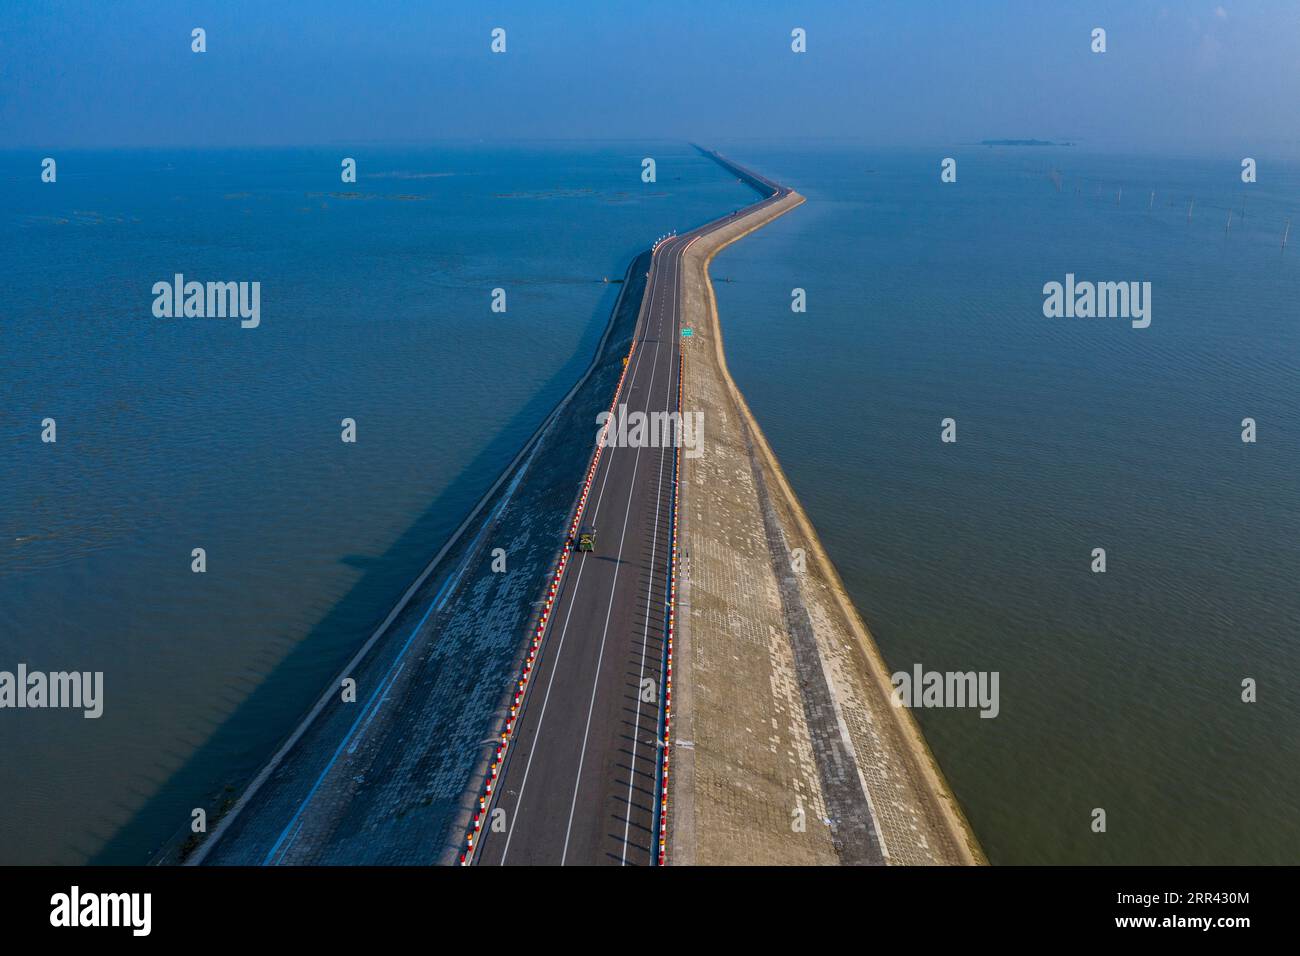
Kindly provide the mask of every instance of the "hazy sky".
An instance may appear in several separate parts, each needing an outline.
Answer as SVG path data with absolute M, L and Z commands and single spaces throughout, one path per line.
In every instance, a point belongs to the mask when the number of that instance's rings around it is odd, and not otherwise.
M 471 138 L 696 138 L 701 140 L 847 138 L 883 145 L 930 145 L 1009 137 L 1067 139 L 1103 149 L 1300 153 L 1300 1 L 1226 1 L 920 0 L 785 3 L 760 0 L 516 0 L 507 4 L 426 0 L 44 0 L 1 0 L 0 5 L 0 148 L 137 145 L 188 146 L 302 145 Z M 807 29 L 808 53 L 792 54 L 789 34 L 794 26 Z M 1107 53 L 1090 52 L 1091 28 L 1107 29 Z M 490 31 L 507 29 L 507 53 L 490 53 Z M 191 53 L 190 30 L 206 28 L 208 52 Z

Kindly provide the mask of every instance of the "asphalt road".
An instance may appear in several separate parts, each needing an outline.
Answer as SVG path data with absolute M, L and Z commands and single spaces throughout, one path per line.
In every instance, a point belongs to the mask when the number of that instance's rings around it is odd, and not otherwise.
M 490 810 L 505 810 L 503 833 L 485 827 L 473 862 L 480 864 L 603 864 L 646 865 L 654 862 L 657 841 L 654 823 L 660 664 L 664 650 L 672 509 L 673 448 L 669 447 L 609 447 L 604 449 L 582 524 L 597 529 L 595 552 L 575 552 L 566 571 Z M 716 157 L 720 163 L 773 196 L 659 245 L 654 254 L 634 349 L 620 401 L 627 413 L 677 412 L 681 315 L 681 262 L 690 241 L 786 195 L 788 190 Z M 643 695 L 643 680 L 653 680 L 653 692 Z

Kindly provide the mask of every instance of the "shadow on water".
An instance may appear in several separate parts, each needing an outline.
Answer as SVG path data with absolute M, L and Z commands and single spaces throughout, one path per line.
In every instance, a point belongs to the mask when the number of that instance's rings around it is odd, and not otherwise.
M 187 837 L 190 814 L 195 807 L 207 808 L 209 832 L 320 697 L 326 685 L 368 637 L 445 541 L 446 510 L 472 493 L 475 503 L 534 433 L 560 399 L 589 366 L 606 325 L 616 321 L 614 307 L 621 284 L 611 284 L 583 331 L 583 346 L 513 418 L 382 556 L 346 555 L 340 561 L 363 572 L 360 580 L 188 759 L 88 861 L 93 865 L 140 865 Z M 453 548 L 423 587 L 436 583 L 455 557 Z M 345 637 L 359 619 L 370 622 L 362 632 Z M 606 352 L 621 338 L 617 328 L 606 345 Z M 515 437 L 526 428 L 530 430 L 524 442 Z M 280 732 L 271 737 L 263 728 L 277 728 Z M 386 634 L 371 653 L 384 646 Z M 425 596 L 423 588 L 411 601 Z

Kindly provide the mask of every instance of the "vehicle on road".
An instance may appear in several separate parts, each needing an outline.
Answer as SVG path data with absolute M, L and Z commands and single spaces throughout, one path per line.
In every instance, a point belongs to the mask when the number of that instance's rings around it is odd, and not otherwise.
M 580 531 L 578 541 L 578 550 L 581 552 L 594 552 L 595 546 L 595 528 L 585 528 Z

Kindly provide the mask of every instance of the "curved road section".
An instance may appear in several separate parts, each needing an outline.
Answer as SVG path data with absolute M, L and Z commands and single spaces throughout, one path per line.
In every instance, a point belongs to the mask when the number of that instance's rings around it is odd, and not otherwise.
M 577 864 L 649 865 L 657 859 L 658 730 L 663 697 L 659 683 L 666 636 L 666 602 L 671 566 L 674 455 L 679 432 L 679 343 L 682 326 L 682 255 L 694 240 L 786 197 L 790 190 L 707 151 L 701 150 L 766 197 L 759 202 L 687 233 L 661 241 L 654 250 L 618 415 L 629 428 L 643 414 L 647 425 L 644 441 L 620 442 L 621 429 L 612 425 L 592 486 L 582 525 L 595 530 L 595 550 L 573 553 L 556 597 L 550 622 L 486 819 L 498 823 L 484 827 L 471 862 L 482 864 L 558 865 Z

